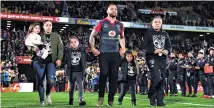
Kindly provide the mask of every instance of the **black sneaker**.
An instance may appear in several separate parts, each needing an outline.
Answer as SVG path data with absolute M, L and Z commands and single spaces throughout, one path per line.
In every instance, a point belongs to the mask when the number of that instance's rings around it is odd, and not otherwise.
M 84 101 L 80 101 L 79 104 L 79 106 L 85 106 L 86 104 L 86 102 Z
M 74 104 L 73 100 L 69 100 L 69 105 L 74 105 Z
M 189 94 L 185 97 L 191 97 L 191 95 Z
M 136 101 L 132 101 L 132 105 L 134 106 L 138 106 L 136 104 Z
M 109 101 L 107 105 L 109 106 L 113 106 L 113 101 Z
M 79 104 L 79 106 L 85 106 L 86 104 L 86 102 L 84 101 L 80 101 Z
M 150 100 L 150 106 L 156 106 L 156 100 L 157 99 L 153 98 L 148 99 Z
M 156 104 L 152 103 L 150 103 L 151 108 L 152 107 L 156 107 Z
M 158 103 L 157 106 L 160 106 L 165 107 L 167 105 L 163 103 Z

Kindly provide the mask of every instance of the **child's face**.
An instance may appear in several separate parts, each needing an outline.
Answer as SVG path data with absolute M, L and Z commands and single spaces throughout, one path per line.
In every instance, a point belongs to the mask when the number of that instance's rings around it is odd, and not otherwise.
M 36 34 L 40 33 L 40 27 L 41 26 L 37 25 L 33 28 L 33 33 L 37 33 Z
M 126 56 L 126 60 L 129 62 L 130 62 L 134 59 L 133 58 L 132 54 L 127 54 Z
M 79 41 L 78 40 L 73 38 L 73 39 L 70 40 L 70 47 L 75 49 L 78 48 L 79 44 Z
M 183 57 L 183 55 L 181 54 L 179 54 L 179 58 L 182 59 Z
M 175 57 L 175 54 L 173 53 L 171 53 L 170 57 Z

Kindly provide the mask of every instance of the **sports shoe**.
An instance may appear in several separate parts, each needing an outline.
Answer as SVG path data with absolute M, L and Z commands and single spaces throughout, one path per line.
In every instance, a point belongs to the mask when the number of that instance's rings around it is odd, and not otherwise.
M 157 106 L 160 106 L 165 107 L 167 105 L 163 103 L 158 103 Z
M 107 103 L 108 106 L 113 106 L 113 101 L 108 101 L 108 105 Z
M 190 97 L 192 95 L 189 94 L 185 97 Z
M 45 105 L 44 101 L 41 101 L 40 104 L 41 106 L 45 106 Z
M 198 97 L 196 96 L 198 95 L 194 94 L 190 97 Z
M 97 105 L 98 106 L 103 106 L 103 104 L 104 98 L 98 98 Z
M 85 106 L 86 104 L 86 102 L 84 101 L 80 101 L 79 104 L 79 106 Z
M 136 104 L 136 101 L 132 101 L 132 105 L 134 106 L 138 106 Z
M 214 95 L 210 96 L 213 98 L 211 99 L 214 99 Z
M 46 101 L 48 105 L 51 105 L 52 103 L 50 95 L 47 95 L 46 97 Z
M 69 105 L 74 105 L 73 99 L 70 99 L 69 101 Z

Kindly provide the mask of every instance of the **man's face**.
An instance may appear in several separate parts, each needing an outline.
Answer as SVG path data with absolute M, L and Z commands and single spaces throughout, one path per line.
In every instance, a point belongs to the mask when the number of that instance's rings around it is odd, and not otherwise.
M 46 22 L 45 22 L 43 27 L 44 29 L 46 34 L 50 34 L 52 31 L 52 22 L 48 21 Z
M 72 38 L 70 41 L 70 47 L 76 49 L 77 49 L 79 45 L 79 41 L 76 39 Z
M 110 5 L 107 10 L 108 15 L 113 18 L 116 17 L 117 17 L 117 11 L 118 13 L 116 5 Z
M 152 26 L 154 30 L 160 30 L 160 29 L 162 25 L 162 19 L 160 18 L 155 18 L 152 23 Z

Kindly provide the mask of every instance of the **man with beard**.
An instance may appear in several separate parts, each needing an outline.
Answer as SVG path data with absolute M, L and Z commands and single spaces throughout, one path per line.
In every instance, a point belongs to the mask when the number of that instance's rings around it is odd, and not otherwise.
M 92 32 L 90 36 L 89 42 L 93 53 L 95 56 L 99 56 L 100 73 L 99 82 L 99 96 L 97 104 L 97 106 L 103 106 L 104 96 L 106 84 L 106 80 L 108 76 L 109 79 L 109 87 L 108 104 L 109 106 L 113 106 L 114 96 L 117 90 L 118 68 L 119 70 L 120 60 L 121 62 L 120 55 L 124 57 L 125 49 L 125 45 L 124 28 L 123 24 L 117 20 L 116 21 L 117 12 L 117 8 L 115 4 L 110 4 L 108 7 L 107 12 L 108 16 L 104 19 L 99 22 L 98 23 Z M 100 39 L 100 44 L 99 50 L 95 48 L 95 41 L 94 37 L 99 33 Z M 121 49 L 119 52 L 119 45 L 120 44 Z
M 147 61 L 151 76 L 151 83 L 150 88 L 148 93 L 148 97 L 150 100 L 150 105 L 153 106 L 165 106 L 163 99 L 164 99 L 164 90 L 165 82 L 166 64 L 166 58 L 169 52 L 171 52 L 171 44 L 169 38 L 168 33 L 162 30 L 162 18 L 158 17 L 155 17 L 152 21 L 152 28 L 147 31 L 142 39 L 142 49 L 145 53 L 146 51 L 146 61 Z

